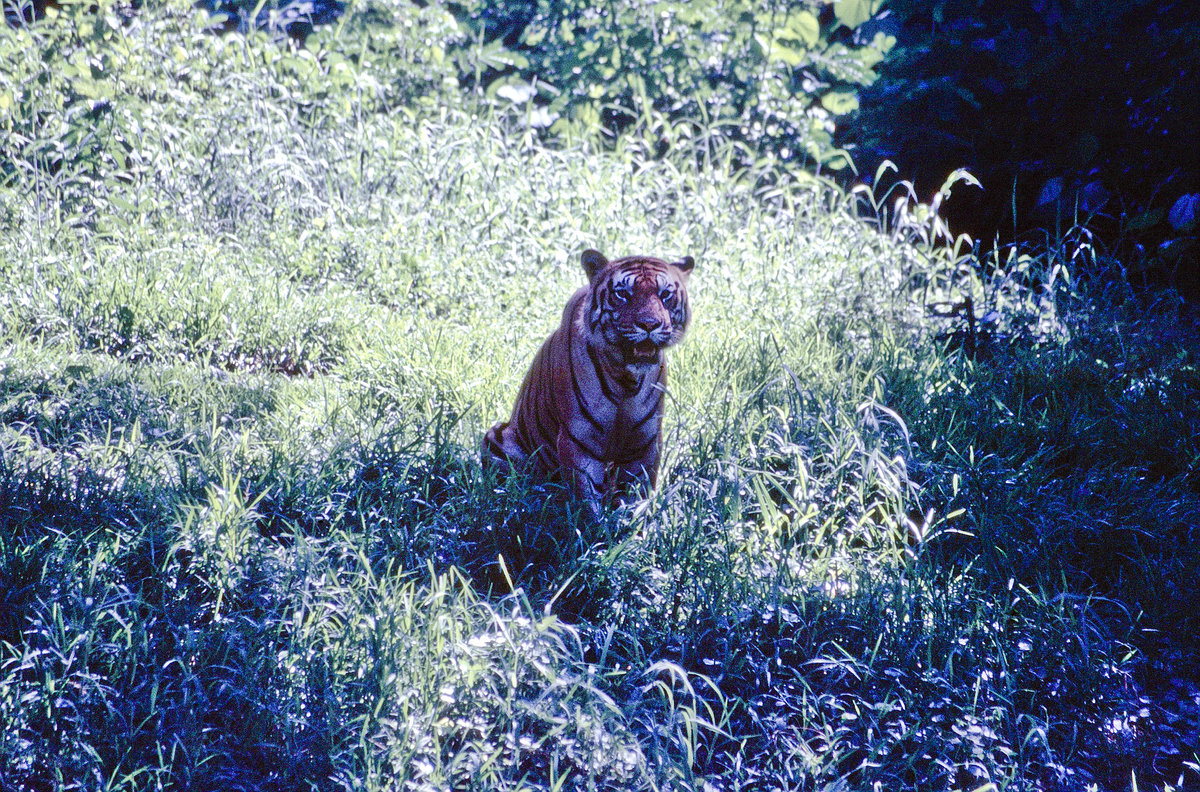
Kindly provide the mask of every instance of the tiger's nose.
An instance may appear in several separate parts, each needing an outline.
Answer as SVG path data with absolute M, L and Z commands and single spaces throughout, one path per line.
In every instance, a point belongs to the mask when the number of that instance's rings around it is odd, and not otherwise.
M 655 318 L 644 318 L 636 319 L 635 323 L 637 327 L 647 332 L 652 332 L 661 328 L 663 323 L 659 320 Z

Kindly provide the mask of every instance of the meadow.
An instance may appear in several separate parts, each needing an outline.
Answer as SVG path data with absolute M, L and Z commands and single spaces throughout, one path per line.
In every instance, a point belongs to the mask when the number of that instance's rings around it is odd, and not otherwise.
M 849 190 L 798 170 L 747 166 L 737 150 L 708 145 L 700 125 L 678 127 L 667 153 L 639 138 L 540 140 L 525 112 L 396 65 L 435 57 L 420 38 L 444 20 L 421 17 L 398 39 L 361 20 L 318 33 L 300 50 L 258 33 L 214 36 L 187 3 L 169 3 L 131 19 L 73 6 L 33 27 L 0 28 L 0 112 L 0 586 L 0 789 L 289 789 L 293 790 L 1178 789 L 1200 784 L 1200 668 L 1193 639 L 1200 627 L 1200 376 L 1195 312 L 1171 293 L 1133 289 L 1080 228 L 1031 252 L 979 256 L 913 195 Z M 694 255 L 692 328 L 671 358 L 662 482 L 649 499 L 594 517 L 555 486 L 482 474 L 477 455 L 482 432 L 507 414 L 527 364 L 583 277 L 578 254 L 591 246 L 609 254 Z

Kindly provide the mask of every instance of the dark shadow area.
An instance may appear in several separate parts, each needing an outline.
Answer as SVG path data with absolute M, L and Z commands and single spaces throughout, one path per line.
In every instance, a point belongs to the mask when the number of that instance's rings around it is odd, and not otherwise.
M 996 239 L 1035 248 L 1080 223 L 1094 233 L 1097 245 L 1123 261 L 1127 275 L 1159 285 L 1171 284 L 1193 300 L 1200 296 L 1200 245 L 1196 241 L 1200 162 L 1200 59 L 1193 44 L 1200 32 L 1191 3 L 1124 0 L 1074 4 L 1048 0 L 993 4 L 964 0 L 934 4 L 904 1 L 887 3 L 887 12 L 864 28 L 895 36 L 898 43 L 879 66 L 879 79 L 861 91 L 861 106 L 839 130 L 839 140 L 853 148 L 860 175 L 870 180 L 883 159 L 898 164 L 897 178 L 913 182 L 921 199 L 928 201 L 954 169 L 967 168 L 985 188 L 959 186 L 942 208 L 954 232 L 968 232 L 988 250 Z M 877 196 L 888 187 L 874 184 Z

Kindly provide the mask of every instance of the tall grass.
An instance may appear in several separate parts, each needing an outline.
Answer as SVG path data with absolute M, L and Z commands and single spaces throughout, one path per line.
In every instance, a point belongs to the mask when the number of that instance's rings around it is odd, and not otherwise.
M 808 180 L 699 167 L 687 151 L 652 159 L 637 145 L 539 147 L 511 117 L 431 102 L 402 105 L 363 55 L 370 26 L 321 39 L 311 52 L 289 53 L 259 36 L 210 38 L 172 5 L 109 31 L 115 42 L 136 39 L 144 54 L 115 58 L 104 79 L 136 91 L 110 95 L 115 119 L 137 109 L 140 169 L 105 171 L 108 154 L 61 146 L 56 170 L 33 144 L 5 149 L 0 256 L 0 786 L 18 788 L 608 789 L 897 787 L 1116 788 L 1129 774 L 1166 784 L 1195 769 L 1194 747 L 1138 702 L 1145 668 L 1193 669 L 1185 638 L 1195 621 L 1191 528 L 1195 512 L 1194 343 L 1172 311 L 1069 281 L 1069 251 L 980 263 L 954 247 L 931 208 L 900 201 L 880 228 L 857 217 L 857 198 Z M 489 479 L 475 461 L 482 431 L 507 412 L 524 369 L 582 278 L 579 251 L 695 255 L 694 326 L 673 354 L 663 484 L 648 500 L 593 519 L 552 485 Z M 76 46 L 88 13 L 70 9 L 54 24 L 3 36 L 38 70 L 37 42 Z M 45 136 L 72 112 L 45 105 L 27 111 Z M 163 31 L 176 31 L 188 57 L 165 57 Z

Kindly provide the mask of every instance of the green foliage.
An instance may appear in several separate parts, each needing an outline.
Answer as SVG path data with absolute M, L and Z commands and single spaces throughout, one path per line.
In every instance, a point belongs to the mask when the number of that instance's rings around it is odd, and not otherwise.
M 937 209 L 907 195 L 873 226 L 853 212 L 886 197 L 839 190 L 770 166 L 732 178 L 746 151 L 713 125 L 709 168 L 687 146 L 649 152 L 640 138 L 550 147 L 453 86 L 468 44 L 441 45 L 457 28 L 439 7 L 365 6 L 294 51 L 261 33 L 208 35 L 209 17 L 174 4 L 110 22 L 72 5 L 27 28 L 0 31 L 9 92 L 0 204 L 0 788 L 429 789 L 979 788 L 1116 787 L 1130 777 L 1180 786 L 1194 781 L 1196 713 L 1153 686 L 1149 668 L 1192 679 L 1186 639 L 1195 633 L 1195 333 L 1166 333 L 1176 316 L 1089 291 L 1067 276 L 1083 246 L 985 262 L 962 256 Z M 552 486 L 487 477 L 477 463 L 479 436 L 509 408 L 525 367 L 581 278 L 579 251 L 693 253 L 695 325 L 673 356 L 663 484 L 649 500 L 595 518 Z M 98 89 L 108 103 L 100 122 L 68 134 Z M 844 1 L 823 14 L 861 20 L 865 5 Z M 105 64 L 85 75 L 62 67 L 79 59 Z
M 244 184 L 242 175 L 222 170 L 230 151 L 256 147 L 265 160 L 302 154 L 300 140 L 265 149 L 246 120 L 266 112 L 297 128 L 349 124 L 362 115 L 410 104 L 434 107 L 455 81 L 443 48 L 455 39 L 457 27 L 443 10 L 370 6 L 349 28 L 360 46 L 328 48 L 322 43 L 334 33 L 325 30 L 311 37 L 307 50 L 274 46 L 263 32 L 243 38 L 213 36 L 212 18 L 184 3 L 169 3 L 161 13 L 126 18 L 116 3 L 67 2 L 42 24 L 0 29 L 0 121 L 0 178 L 24 186 L 55 212 L 42 220 L 58 225 L 92 224 L 107 204 L 152 212 L 161 208 L 150 186 L 181 173 L 193 175 L 191 184 L 176 183 L 176 193 L 186 195 L 195 214 L 209 213 L 219 201 L 230 201 L 234 221 L 254 213 L 252 189 L 306 189 L 312 185 L 296 185 L 285 167 L 263 175 L 271 184 Z
M 461 52 L 462 71 L 487 85 L 487 92 L 536 107 L 531 123 L 549 126 L 551 133 L 571 136 L 599 131 L 634 131 L 655 151 L 685 142 L 709 152 L 731 140 L 741 144 L 748 162 L 765 155 L 803 162 L 812 169 L 840 169 L 852 165 L 846 153 L 833 145 L 833 132 L 841 119 L 858 106 L 857 91 L 874 80 L 873 69 L 892 45 L 886 35 L 860 42 L 854 33 L 879 5 L 861 0 L 830 5 L 818 2 L 618 2 L 599 5 L 587 2 L 520 2 L 453 4 L 482 46 Z

